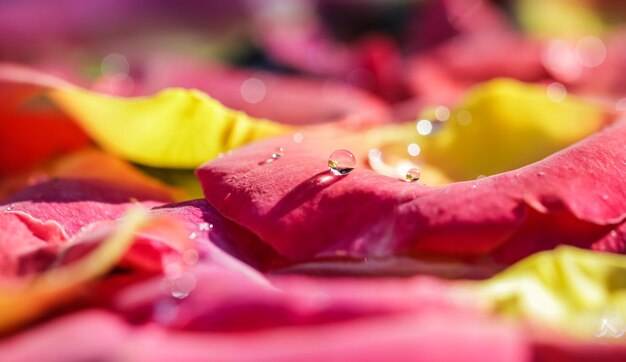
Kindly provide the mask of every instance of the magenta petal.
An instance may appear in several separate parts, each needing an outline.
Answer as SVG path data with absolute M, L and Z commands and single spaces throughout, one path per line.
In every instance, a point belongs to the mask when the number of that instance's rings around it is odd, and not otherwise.
M 350 360 L 368 361 L 392 359 L 401 360 L 409 356 L 415 361 L 449 360 L 482 361 L 488 358 L 510 361 L 526 361 L 530 352 L 519 332 L 508 326 L 457 313 L 440 313 L 430 316 L 408 316 L 386 319 L 374 319 L 330 326 L 302 329 L 287 329 L 258 333 L 224 335 L 170 332 L 154 326 L 134 327 L 125 324 L 113 316 L 102 312 L 88 311 L 60 319 L 2 342 L 0 356 L 4 360 L 48 360 L 52 353 L 59 361 L 118 360 L 167 361 L 171 360 L 190 361 L 222 360 L 235 361 L 289 361 Z M 103 335 L 94 339 L 94 330 Z M 58 345 L 65 345 L 59 351 Z M 34 343 L 39 348 L 31 348 Z
M 510 261 L 562 243 L 589 248 L 626 218 L 626 191 L 623 187 L 623 179 L 626 172 L 626 121 L 621 122 L 569 148 L 527 167 L 472 182 L 461 182 L 442 187 L 433 188 L 389 178 L 365 169 L 358 169 L 343 177 L 333 177 L 328 171 L 325 158 L 314 151 L 314 143 L 292 145 L 280 160 L 267 164 L 259 164 L 275 144 L 290 144 L 285 140 L 271 140 L 245 147 L 231 155 L 204 165 L 197 172 L 207 199 L 220 213 L 252 231 L 281 254 L 296 260 L 306 260 L 315 257 L 345 254 L 354 257 L 381 256 L 403 253 L 429 253 L 459 256 L 477 256 L 500 250 L 499 258 Z M 537 241 L 539 224 L 544 236 Z
M 114 220 L 122 216 L 129 207 L 138 202 L 147 207 L 156 206 L 171 201 L 170 196 L 165 193 L 135 186 L 128 186 L 95 180 L 67 179 L 52 179 L 29 187 L 2 202 L 3 208 L 9 208 L 13 212 L 21 212 L 43 221 L 54 221 L 61 225 L 67 235 L 72 236 L 82 227 L 97 221 Z
M 212 206 L 205 200 L 193 200 L 185 202 L 160 206 L 153 209 L 150 214 L 156 216 L 165 216 L 175 218 L 183 221 L 187 228 L 189 234 L 198 249 L 214 261 L 220 259 L 225 262 L 225 258 L 232 259 L 238 263 L 244 263 L 261 270 L 267 269 L 272 263 L 281 263 L 280 258 L 270 247 L 259 240 L 257 236 L 246 229 L 224 217 Z
M 53 252 L 46 253 L 47 248 L 55 249 L 67 240 L 65 233 L 57 222 L 43 222 L 23 213 L 17 212 L 6 213 L 0 213 L 0 277 L 13 277 L 41 269 L 49 263 L 53 257 Z M 41 251 L 44 253 L 37 258 L 31 257 Z

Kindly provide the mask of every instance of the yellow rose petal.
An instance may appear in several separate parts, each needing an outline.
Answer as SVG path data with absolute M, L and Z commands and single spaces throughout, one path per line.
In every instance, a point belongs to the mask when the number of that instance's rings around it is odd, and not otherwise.
M 519 262 L 493 278 L 478 284 L 479 294 L 488 301 L 496 311 L 506 315 L 524 319 L 542 325 L 547 325 L 570 334 L 588 338 L 593 337 L 618 337 L 626 332 L 626 256 L 562 246 L 554 250 L 535 254 Z
M 151 97 L 127 98 L 110 96 L 72 87 L 50 89 L 50 96 L 59 106 L 73 117 L 99 145 L 108 151 L 121 157 L 140 164 L 156 167 L 179 168 L 194 168 L 224 152 L 255 140 L 289 132 L 289 127 L 267 120 L 255 119 L 243 113 L 227 108 L 216 100 L 197 90 L 179 89 L 167 89 Z

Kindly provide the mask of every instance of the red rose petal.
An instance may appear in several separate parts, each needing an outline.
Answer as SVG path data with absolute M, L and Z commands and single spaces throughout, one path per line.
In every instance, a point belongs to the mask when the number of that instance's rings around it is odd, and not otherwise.
M 430 253 L 460 256 L 484 255 L 500 248 L 504 260 L 519 259 L 541 249 L 549 249 L 560 243 L 572 243 L 584 247 L 590 247 L 626 218 L 626 191 L 622 186 L 626 171 L 626 121 L 622 120 L 611 127 L 541 161 L 523 168 L 472 182 L 462 182 L 436 188 L 402 182 L 360 168 L 343 177 L 332 177 L 328 171 L 325 158 L 316 152 L 315 145 L 291 145 L 282 158 L 269 164 L 260 164 L 273 144 L 289 144 L 284 140 L 271 140 L 245 147 L 231 155 L 205 165 L 197 171 L 207 200 L 222 214 L 249 229 L 283 255 L 296 260 L 335 255 L 338 250 L 354 257 L 362 257 L 403 253 Z M 532 231 L 539 223 L 542 227 L 542 232 L 552 237 L 537 245 L 531 244 L 537 233 Z M 307 243 L 299 241 L 304 234 Z
M 97 221 L 108 220 L 115 220 L 124 214 L 126 210 L 137 201 L 148 207 L 160 205 L 171 200 L 170 196 L 166 193 L 153 190 L 126 186 L 98 180 L 62 179 L 52 179 L 47 181 L 34 185 L 14 195 L 2 203 L 2 207 L 12 209 L 8 212 L 21 212 L 43 221 L 55 221 L 60 224 L 68 236 L 72 236 L 85 226 Z

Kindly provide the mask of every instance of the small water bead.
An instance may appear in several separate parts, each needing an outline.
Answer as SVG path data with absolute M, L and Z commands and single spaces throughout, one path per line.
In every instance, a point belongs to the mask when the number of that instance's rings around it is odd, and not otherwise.
M 199 255 L 197 251 L 194 249 L 188 249 L 183 253 L 182 258 L 183 262 L 187 265 L 192 265 L 196 264 L 199 259 Z
M 421 135 L 430 135 L 433 129 L 433 125 L 431 121 L 425 119 L 421 119 L 423 120 L 418 121 L 416 125 L 417 132 Z
M 276 147 L 272 155 L 272 159 L 280 159 L 284 154 L 284 148 L 282 147 Z
M 188 237 L 191 240 L 193 240 L 197 238 L 197 233 L 195 232 L 191 232 Z
M 201 231 L 206 231 L 212 228 L 213 226 L 212 224 L 205 222 L 198 224 L 198 229 Z
M 458 123 L 463 126 L 468 126 L 472 121 L 472 115 L 469 111 L 465 110 L 462 110 L 457 113 L 457 117 L 456 118 Z
M 354 155 L 349 151 L 344 149 L 340 149 L 333 152 L 329 157 L 328 161 L 328 165 L 332 174 L 337 176 L 340 175 L 345 175 L 353 171 L 356 166 L 356 160 Z
M 419 180 L 421 175 L 421 173 L 419 169 L 417 168 L 411 168 L 406 172 L 405 179 L 406 182 L 415 182 Z
M 421 149 L 419 145 L 415 143 L 408 144 L 407 151 L 411 156 L 416 157 L 421 153 Z
M 6 207 L 6 211 L 12 211 L 14 207 L 14 205 L 12 204 Z
M 443 122 L 448 120 L 450 116 L 450 111 L 447 107 L 443 106 L 439 106 L 434 111 L 436 119 Z
M 564 85 L 560 83 L 556 82 L 552 82 L 547 88 L 547 95 L 550 100 L 554 102 L 560 102 L 564 100 L 567 96 L 567 91 Z

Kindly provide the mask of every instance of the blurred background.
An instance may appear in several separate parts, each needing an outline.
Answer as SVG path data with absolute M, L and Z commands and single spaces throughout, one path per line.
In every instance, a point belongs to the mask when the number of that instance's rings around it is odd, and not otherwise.
M 618 0 L 421 0 L 235 0 L 229 1 L 105 0 L 9 1 L 0 1 L 0 60 L 30 64 L 100 91 L 122 95 L 146 94 L 166 86 L 195 86 L 202 82 L 182 73 L 195 67 L 224 66 L 339 80 L 347 85 L 362 88 L 392 105 L 411 105 L 409 101 L 450 102 L 465 85 L 501 76 L 511 77 L 527 81 L 557 80 L 576 92 L 614 95 L 624 90 L 626 82 L 620 82 L 624 70 L 626 42 L 620 28 L 626 15 L 626 3 Z M 260 103 L 259 83 L 251 82 L 242 90 L 249 103 Z M 218 92 L 210 92 L 232 104 L 237 103 Z
M 191 0 L 180 2 L 161 0 L 64 0 L 50 1 L 34 0 L 0 1 L 0 60 L 34 67 L 94 91 L 121 96 L 152 95 L 168 87 L 199 88 L 228 107 L 282 123 L 300 125 L 338 122 L 374 124 L 420 120 L 428 112 L 428 121 L 417 127 L 419 135 L 428 135 L 449 117 L 465 127 L 476 115 L 455 107 L 475 86 L 496 78 L 508 78 L 545 87 L 549 99 L 558 104 L 570 93 L 604 104 L 610 111 L 626 111 L 626 2 L 617 0 L 317 0 Z M 35 143 L 17 139 L 21 133 L 32 139 L 32 134 L 11 129 L 5 132 L 0 173 L 26 168 L 44 158 L 33 156 L 33 162 L 12 156 L 20 147 L 32 155 Z M 512 169 L 544 157 L 567 143 L 492 169 L 475 168 L 458 176 L 447 171 L 450 180 L 468 179 Z M 485 146 L 485 154 L 494 155 L 499 148 Z M 411 157 L 418 156 L 419 147 L 407 150 Z M 7 122 L 3 127 L 21 127 Z

